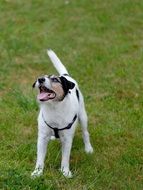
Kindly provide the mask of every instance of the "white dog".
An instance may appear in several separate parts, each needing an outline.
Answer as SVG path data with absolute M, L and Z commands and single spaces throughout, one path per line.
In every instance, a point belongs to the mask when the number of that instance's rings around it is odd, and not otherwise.
M 80 91 L 77 83 L 74 79 L 70 77 L 66 69 L 57 56 L 52 50 L 48 50 L 47 52 L 54 66 L 60 75 L 61 76 L 49 75 L 45 75 L 37 79 L 33 85 L 33 86 L 40 90 L 39 91 L 37 98 L 40 105 L 40 112 L 38 118 L 38 131 L 37 154 L 37 160 L 35 170 L 30 174 L 34 177 L 39 176 L 43 173 L 44 163 L 47 148 L 47 144 L 52 137 L 53 136 L 60 139 L 62 146 L 62 152 L 61 171 L 63 175 L 70 178 L 72 176 L 71 172 L 69 168 L 69 161 L 73 138 L 78 120 L 82 127 L 83 138 L 85 146 L 85 151 L 88 153 L 92 153 L 93 149 L 90 142 L 89 135 L 87 128 L 87 117 L 85 109 L 83 97 Z

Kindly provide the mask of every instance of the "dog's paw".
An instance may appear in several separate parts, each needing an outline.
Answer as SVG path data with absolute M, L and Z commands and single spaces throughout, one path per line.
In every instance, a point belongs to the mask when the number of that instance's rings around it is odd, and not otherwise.
M 73 177 L 71 171 L 67 169 L 61 169 L 62 174 L 67 178 L 72 178 Z
M 57 138 L 55 136 L 51 136 L 50 139 L 51 140 L 55 140 Z
M 92 154 L 93 153 L 93 149 L 91 145 L 86 147 L 85 148 L 85 152 L 89 154 Z
M 41 167 L 40 169 L 38 168 L 36 169 L 31 173 L 31 177 L 33 178 L 40 177 L 43 173 L 43 169 Z

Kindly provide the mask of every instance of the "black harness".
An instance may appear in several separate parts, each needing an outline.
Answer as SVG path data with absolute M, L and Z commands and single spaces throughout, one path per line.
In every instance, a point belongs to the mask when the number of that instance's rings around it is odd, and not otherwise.
M 56 138 L 59 138 L 59 131 L 66 130 L 66 129 L 70 129 L 77 118 L 77 114 L 75 115 L 71 123 L 70 123 L 65 127 L 60 129 L 52 127 L 46 122 L 44 118 L 43 114 L 42 112 L 42 117 L 46 125 L 53 130 Z

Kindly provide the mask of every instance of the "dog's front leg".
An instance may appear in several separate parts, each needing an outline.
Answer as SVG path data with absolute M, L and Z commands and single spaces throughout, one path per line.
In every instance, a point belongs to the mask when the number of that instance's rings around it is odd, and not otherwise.
M 35 170 L 32 172 L 31 176 L 33 177 L 37 177 L 41 175 L 42 175 L 44 167 L 44 162 L 46 154 L 47 148 L 47 144 L 50 139 L 50 135 L 46 135 L 41 133 L 38 134 L 37 149 L 37 158 Z
M 61 167 L 61 171 L 65 177 L 71 178 L 72 176 L 72 174 L 69 168 L 69 162 L 71 149 L 72 145 L 73 137 L 71 136 L 67 136 L 65 137 L 61 137 L 62 149 L 62 156 Z

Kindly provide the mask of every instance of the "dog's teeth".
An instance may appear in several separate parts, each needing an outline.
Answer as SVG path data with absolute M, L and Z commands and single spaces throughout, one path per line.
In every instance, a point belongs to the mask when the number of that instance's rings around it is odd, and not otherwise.
M 53 93 L 53 91 L 49 89 L 44 86 L 40 86 L 39 88 L 40 90 L 40 94 L 42 92 Z

